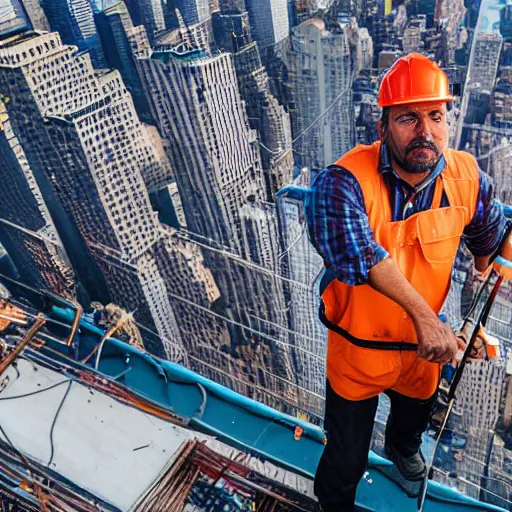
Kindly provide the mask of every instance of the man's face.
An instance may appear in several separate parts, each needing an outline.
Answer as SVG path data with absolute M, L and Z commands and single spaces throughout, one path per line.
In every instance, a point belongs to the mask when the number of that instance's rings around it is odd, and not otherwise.
M 447 150 L 449 138 L 446 103 L 442 102 L 436 103 L 430 102 L 417 104 L 392 107 L 390 110 L 388 128 L 382 136 L 386 142 L 394 160 L 404 171 L 414 174 L 421 174 L 433 169 L 443 151 Z

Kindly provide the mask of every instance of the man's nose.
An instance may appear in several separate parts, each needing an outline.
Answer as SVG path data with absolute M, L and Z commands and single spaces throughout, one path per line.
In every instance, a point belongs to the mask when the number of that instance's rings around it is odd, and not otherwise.
M 423 118 L 425 119 L 421 119 L 418 121 L 417 130 L 417 136 L 425 139 L 429 141 L 433 140 L 430 124 L 427 118 Z

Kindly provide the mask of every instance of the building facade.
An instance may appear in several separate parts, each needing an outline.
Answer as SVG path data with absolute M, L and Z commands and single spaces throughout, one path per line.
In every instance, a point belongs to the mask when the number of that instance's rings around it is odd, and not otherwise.
M 245 102 L 249 122 L 250 126 L 258 132 L 260 141 L 260 150 L 268 200 L 272 200 L 276 191 L 291 180 L 293 165 L 291 128 L 289 116 L 285 109 L 272 94 L 268 76 L 265 68 L 262 63 L 257 42 L 253 41 L 249 24 L 249 18 L 247 12 L 228 12 L 215 13 L 213 20 L 214 35 L 219 48 L 223 51 L 232 53 L 241 96 Z
M 249 15 L 254 38 L 262 49 L 279 43 L 289 36 L 289 24 L 287 0 L 246 0 L 245 2 Z
M 14 134 L 4 105 L 0 104 L 1 127 L 0 134 L 0 160 L 4 177 L 3 185 L 0 191 L 0 241 L 7 251 L 15 265 L 21 281 L 31 286 L 71 298 L 76 297 L 76 285 L 74 272 L 63 245 L 22 147 Z
M 105 58 L 94 21 L 94 17 L 92 7 L 88 0 L 44 0 L 41 4 L 48 20 L 51 30 L 59 32 L 63 42 L 70 45 L 76 45 L 81 50 L 90 52 L 94 68 L 104 68 L 107 66 Z
M 325 23 L 317 18 L 305 22 L 292 30 L 289 58 L 289 78 L 295 105 L 290 111 L 294 142 L 293 147 L 297 164 L 309 167 L 323 167 L 332 163 L 344 153 L 353 147 L 354 141 L 353 125 L 354 125 L 352 98 L 353 63 L 348 32 L 349 28 L 338 26 L 331 31 L 327 30 Z

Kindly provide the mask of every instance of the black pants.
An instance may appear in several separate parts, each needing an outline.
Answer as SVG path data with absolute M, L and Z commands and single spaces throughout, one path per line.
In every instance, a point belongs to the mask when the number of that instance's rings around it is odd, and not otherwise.
M 325 512 L 354 512 L 356 488 L 366 469 L 374 422 L 379 397 L 358 401 L 346 400 L 334 392 L 327 381 L 324 429 L 327 431 L 327 444 L 320 460 L 315 479 L 314 490 Z M 426 428 L 431 410 L 436 398 L 436 394 L 428 400 L 413 399 L 390 390 L 386 392 L 391 402 L 391 410 L 386 428 L 386 442 L 392 445 L 402 455 L 409 456 L 418 452 L 421 442 L 421 436 Z

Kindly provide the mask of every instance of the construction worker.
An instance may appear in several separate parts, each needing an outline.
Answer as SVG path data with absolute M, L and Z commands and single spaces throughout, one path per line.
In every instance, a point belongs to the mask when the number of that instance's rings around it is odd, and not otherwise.
M 398 60 L 382 79 L 379 95 L 382 117 L 378 124 L 379 141 L 369 146 L 359 145 L 316 176 L 305 208 L 311 240 L 327 266 L 322 285 L 321 318 L 328 327 L 327 376 L 325 423 L 327 442 L 315 479 L 315 492 L 325 512 L 353 512 L 357 485 L 365 470 L 379 394 L 385 392 L 390 398 L 391 410 L 386 429 L 385 452 L 406 480 L 421 480 L 426 468 L 419 449 L 439 383 L 441 365 L 453 360 L 459 346 L 450 327 L 437 317 L 449 290 L 452 268 L 461 238 L 473 255 L 477 270 L 485 271 L 497 255 L 512 259 L 512 236 L 501 206 L 493 198 L 492 182 L 469 153 L 448 149 L 449 135 L 447 113 L 452 101 L 446 74 L 425 56 L 414 53 Z

